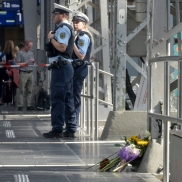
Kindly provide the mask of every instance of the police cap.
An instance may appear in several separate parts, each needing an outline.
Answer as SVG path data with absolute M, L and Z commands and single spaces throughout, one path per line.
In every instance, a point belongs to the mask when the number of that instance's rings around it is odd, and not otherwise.
M 83 13 L 78 11 L 74 11 L 73 13 L 73 17 L 72 21 L 82 21 L 88 23 L 89 22 L 89 18 Z
M 59 5 L 59 4 L 54 3 L 54 11 L 51 13 L 72 13 L 72 10 L 71 10 L 64 6 Z

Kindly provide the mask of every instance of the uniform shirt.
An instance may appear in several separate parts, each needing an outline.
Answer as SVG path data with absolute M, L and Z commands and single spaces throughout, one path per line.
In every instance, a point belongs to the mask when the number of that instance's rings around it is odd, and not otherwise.
M 80 53 L 84 55 L 86 55 L 88 47 L 90 43 L 90 37 L 89 39 L 88 35 L 84 34 L 84 35 L 78 37 L 77 47 Z
M 65 44 L 64 45 L 68 46 L 69 38 L 70 40 L 71 34 L 70 29 L 66 26 L 64 24 L 64 26 L 57 29 L 54 35 L 54 39 L 61 44 Z M 49 58 L 49 63 L 51 64 L 52 62 L 57 60 L 59 56 L 57 56 Z M 68 24 L 70 23 L 66 20 L 66 21 L 61 22 L 63 23 L 63 22 Z M 66 58 L 64 59 L 71 62 L 73 60 L 66 59 Z M 62 24 L 58 25 L 59 26 Z
M 33 52 L 29 51 L 27 52 L 23 50 L 22 50 L 18 52 L 16 58 L 16 62 L 19 63 L 24 63 L 31 59 L 35 59 L 34 58 Z M 31 67 L 26 66 L 28 67 L 25 67 L 19 69 L 23 71 L 28 71 L 33 70 L 33 67 L 30 66 Z M 31 65 L 33 63 L 29 64 Z

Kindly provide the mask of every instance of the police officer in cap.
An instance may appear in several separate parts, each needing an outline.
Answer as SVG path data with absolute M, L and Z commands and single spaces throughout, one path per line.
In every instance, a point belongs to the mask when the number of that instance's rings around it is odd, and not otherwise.
M 89 19 L 84 13 L 76 11 L 74 12 L 73 13 L 73 18 L 72 20 L 74 29 L 77 33 L 77 35 L 75 37 L 75 41 L 73 55 L 72 54 L 74 69 L 73 89 L 74 97 L 74 103 L 76 111 L 76 120 L 78 120 L 79 115 L 80 111 L 81 101 L 81 93 L 83 85 L 84 79 L 87 77 L 88 73 L 88 63 L 90 63 L 90 58 L 93 40 L 92 35 L 88 29 L 87 26 L 88 21 L 89 23 Z
M 49 59 L 49 63 L 51 64 L 52 73 L 51 78 L 51 102 L 52 106 L 51 111 L 51 119 L 52 129 L 50 132 L 42 134 L 46 138 L 61 138 L 62 136 L 69 137 L 74 137 L 74 133 L 76 132 L 77 126 L 75 118 L 75 112 L 74 103 L 72 102 L 73 98 L 73 82 L 74 70 L 72 64 L 72 55 L 74 43 L 74 32 L 72 26 L 68 22 L 68 16 L 71 10 L 63 6 L 54 3 L 53 19 L 57 27 L 54 31 L 50 31 L 48 34 L 48 39 L 49 39 L 54 51 L 48 55 Z M 66 130 L 63 134 L 63 127 L 65 120 L 65 113 L 66 109 L 69 116 L 67 119 L 66 126 Z

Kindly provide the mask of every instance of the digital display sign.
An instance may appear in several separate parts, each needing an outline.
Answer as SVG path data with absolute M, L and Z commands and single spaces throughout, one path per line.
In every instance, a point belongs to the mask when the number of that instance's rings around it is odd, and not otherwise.
M 23 25 L 23 15 L 21 9 L 21 5 L 20 1 L 16 0 L 14 1 L 10 1 L 11 0 L 7 1 L 2 1 L 2 11 L 0 11 L 0 26 L 10 26 Z
M 0 26 L 9 25 L 7 26 L 14 25 L 15 25 L 15 12 L 0 11 Z
M 22 12 L 21 14 L 18 10 L 17 12 L 15 11 L 0 11 L 0 26 L 9 26 L 18 25 L 22 25 L 23 23 L 23 17 Z
M 18 1 L 2 1 L 2 10 L 5 11 L 15 11 L 20 10 L 20 2 Z
M 16 19 L 16 25 L 22 25 L 23 23 L 23 17 L 22 13 L 18 12 L 17 11 L 15 15 L 16 15 L 15 21 Z
M 8 26 L 15 25 L 15 20 L 12 20 L 0 19 L 0 26 Z
M 0 19 L 7 19 L 5 18 L 10 19 L 8 18 L 12 19 L 13 17 L 13 20 L 15 16 L 15 12 L 7 11 L 0 11 Z

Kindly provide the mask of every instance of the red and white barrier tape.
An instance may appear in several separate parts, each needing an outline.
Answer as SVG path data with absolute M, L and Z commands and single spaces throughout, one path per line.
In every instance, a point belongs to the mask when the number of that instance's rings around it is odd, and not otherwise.
M 0 65 L 0 68 L 19 68 L 22 66 L 18 65 Z M 46 67 L 50 65 L 51 64 L 37 64 L 33 65 L 27 65 L 30 67 Z

